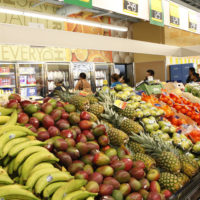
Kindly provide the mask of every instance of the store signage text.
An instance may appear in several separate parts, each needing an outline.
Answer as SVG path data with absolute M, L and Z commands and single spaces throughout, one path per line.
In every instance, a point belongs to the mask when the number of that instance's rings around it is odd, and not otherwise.
M 123 0 L 123 11 L 130 14 L 137 15 L 138 15 L 138 0 Z
M 0 45 L 0 60 L 3 61 L 67 61 L 66 54 L 66 49 L 64 48 L 32 48 L 28 46 L 14 46 L 4 45 Z

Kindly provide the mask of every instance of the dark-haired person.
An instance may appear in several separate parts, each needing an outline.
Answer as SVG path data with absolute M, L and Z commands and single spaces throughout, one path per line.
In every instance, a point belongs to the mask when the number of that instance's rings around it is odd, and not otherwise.
M 112 88 L 119 84 L 121 85 L 122 83 L 119 81 L 120 77 L 119 75 L 115 73 L 116 74 L 112 74 L 111 77 L 111 83 L 112 81 L 111 88 Z
M 194 79 L 195 75 L 194 77 L 195 72 L 195 68 L 191 67 L 189 69 L 189 75 L 186 81 L 187 83 L 191 82 L 195 82 Z
M 119 78 L 120 83 L 125 84 L 129 84 L 130 80 L 130 79 L 126 77 L 126 76 L 122 74 L 121 76 L 120 74 L 120 80 Z
M 200 82 L 200 78 L 198 73 L 195 73 L 191 75 L 191 78 L 192 82 Z
M 80 73 L 79 78 L 79 80 L 75 87 L 75 90 L 81 90 L 85 92 L 91 92 L 91 87 L 90 83 L 86 80 L 86 74 L 84 73 Z
M 63 92 L 67 91 L 67 90 L 63 83 L 63 79 L 56 79 L 55 82 L 54 81 L 56 87 L 55 88 L 55 89 L 47 96 L 52 97 L 56 96 L 56 91 L 63 91 Z
M 154 70 L 149 69 L 149 70 L 146 71 L 145 81 L 149 80 L 148 79 L 148 77 L 153 77 L 153 79 L 155 74 Z

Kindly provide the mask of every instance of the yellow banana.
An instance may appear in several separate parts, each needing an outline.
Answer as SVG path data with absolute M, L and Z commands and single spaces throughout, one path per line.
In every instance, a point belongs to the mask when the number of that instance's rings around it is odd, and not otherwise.
M 46 187 L 50 184 L 55 182 L 64 181 L 68 181 L 72 179 L 74 177 L 72 176 L 68 173 L 67 172 L 63 172 L 59 171 L 60 172 L 55 172 L 47 174 L 48 175 L 43 175 L 42 177 L 38 179 L 37 183 L 35 185 L 35 190 L 36 194 L 40 194 L 45 188 Z
M 12 147 L 20 143 L 22 143 L 29 140 L 27 137 L 20 137 L 22 138 L 17 138 L 12 140 L 7 143 L 6 144 L 3 149 L 2 154 L 2 158 L 4 158 L 8 153 L 11 148 Z
M 18 185 L 6 185 L 8 186 L 4 186 L 0 187 L 0 199 L 7 199 L 5 200 L 14 199 L 18 199 L 35 200 L 39 200 L 38 198 L 29 191 L 19 187 Z
M 9 152 L 8 151 L 9 156 L 13 157 L 17 155 L 19 152 L 28 147 L 33 146 L 42 146 L 46 144 L 47 143 L 36 140 L 30 140 L 32 141 L 27 141 L 23 143 L 19 144 L 18 144 L 12 148 L 11 148 Z
M 97 194 L 95 193 L 91 193 L 87 191 L 80 190 L 73 192 L 68 194 L 68 195 L 65 196 L 63 200 L 81 200 L 81 199 L 83 200 L 91 196 L 97 196 Z
M 57 189 L 66 184 L 66 182 L 56 182 L 54 183 L 53 183 L 49 185 L 44 189 L 43 193 L 43 197 L 45 198 L 49 198 Z
M 33 167 L 42 162 L 47 162 L 45 161 L 54 162 L 58 162 L 59 160 L 59 159 L 55 157 L 52 153 L 44 151 L 45 152 L 38 152 L 33 154 L 28 158 L 26 160 L 23 165 L 22 170 L 22 174 L 23 180 L 27 180 L 28 177 L 30 173 L 33 168 Z
M 7 116 L 11 114 L 14 110 L 15 109 L 10 108 L 0 107 L 0 116 Z
M 95 197 L 89 197 L 85 200 L 95 200 Z
M 0 168 L 0 175 L 8 175 L 6 171 L 1 167 Z
M 7 185 L 15 183 L 14 182 L 8 175 L 4 174 L 5 175 L 0 175 L 0 184 Z
M 22 162 L 28 157 L 34 153 L 38 152 L 47 151 L 49 151 L 46 148 L 38 146 L 31 146 L 23 150 L 16 156 L 14 164 L 14 171 L 16 171 Z
M 26 183 L 26 186 L 32 189 L 36 183 L 39 178 L 44 175 L 47 174 L 54 172 L 58 172 L 59 170 L 56 168 L 45 168 L 47 169 L 43 169 L 36 171 L 29 176 Z
M 14 160 L 16 159 L 12 159 L 9 164 L 8 169 L 8 174 L 11 175 L 13 174 Z
M 36 136 L 38 135 L 34 133 L 29 129 L 28 128 L 17 125 L 8 125 L 10 126 L 5 126 L 1 127 L 0 131 L 0 135 L 2 135 L 2 134 L 7 132 L 10 131 L 22 131 L 27 133 L 27 135 L 31 135 Z
M 10 116 L 0 116 L 0 125 L 4 125 L 6 123 L 10 120 Z
M 30 177 L 35 171 L 40 170 L 46 168 L 54 168 L 54 167 L 51 163 L 43 162 L 45 163 L 41 163 L 37 165 L 32 169 L 34 170 L 31 170 Z
M 22 137 L 27 135 L 27 133 L 19 131 L 10 131 L 6 133 L 4 133 L 4 134 L 0 136 L 0 156 L 2 159 L 3 154 L 2 152 L 5 144 L 12 140 L 16 138 Z
M 11 159 L 11 157 L 7 156 L 3 161 L 3 166 L 7 166 Z
M 11 115 L 10 120 L 3 126 L 15 125 L 17 123 L 18 113 L 17 115 L 17 110 L 15 109 Z
M 58 189 L 56 191 L 53 195 L 51 200 L 62 200 L 64 197 L 65 196 L 72 192 L 82 189 L 80 188 L 87 184 L 87 181 L 83 179 L 74 179 L 76 180 L 72 180 L 68 182 L 64 185 Z
M 23 165 L 20 165 L 18 169 L 18 175 L 21 175 Z

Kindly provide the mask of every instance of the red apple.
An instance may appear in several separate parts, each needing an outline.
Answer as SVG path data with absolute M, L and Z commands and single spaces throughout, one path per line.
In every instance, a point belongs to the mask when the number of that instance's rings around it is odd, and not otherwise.
M 39 124 L 40 124 L 39 120 L 35 117 L 31 117 L 29 120 L 29 123 L 33 125 L 35 128 L 39 128 Z
M 18 116 L 18 120 L 17 118 L 18 123 L 22 124 L 23 125 L 27 124 L 29 120 L 29 116 L 25 113 L 19 113 Z
M 31 104 L 31 101 L 25 100 L 23 101 L 20 102 L 20 103 L 23 108 L 24 108 L 28 105 Z
M 84 111 L 82 112 L 81 112 L 80 116 L 81 120 L 90 120 L 90 114 L 88 112 Z
M 152 181 L 150 184 L 150 190 L 151 192 L 155 192 L 160 193 L 161 190 L 160 187 L 159 183 L 156 181 Z
M 19 103 L 21 100 L 21 99 L 20 95 L 19 95 L 15 93 L 14 93 L 10 95 L 9 95 L 8 99 L 10 100 L 13 99 L 18 101 Z
M 87 120 L 83 120 L 79 122 L 79 126 L 81 130 L 87 130 L 92 128 L 93 122 Z
M 92 141 L 96 139 L 95 138 L 91 130 L 83 130 L 82 133 L 83 134 L 85 135 L 88 141 Z
M 89 176 L 89 180 L 91 181 L 95 181 L 96 182 L 99 184 L 101 184 L 103 182 L 103 178 L 102 174 L 98 173 L 99 172 L 94 172 L 93 174 Z
M 25 124 L 25 127 L 29 128 L 32 132 L 36 133 L 37 131 L 37 129 L 31 124 Z
M 164 194 L 165 198 L 167 199 L 171 197 L 172 195 L 172 193 L 168 190 L 164 189 L 166 190 L 162 190 L 161 193 Z
M 62 130 L 60 135 L 65 138 L 73 138 L 73 134 L 71 130 L 69 129 L 65 130 Z
M 12 99 L 8 101 L 10 102 L 7 103 L 7 107 L 10 108 L 17 109 L 19 104 L 17 100 L 16 99 Z
M 50 138 L 50 136 L 48 132 L 46 131 L 42 131 L 44 132 L 39 132 L 37 138 L 38 140 L 43 141 L 44 141 Z
M 61 119 L 66 119 L 66 121 L 69 117 L 69 114 L 66 112 L 62 112 Z
M 145 174 L 145 172 L 142 168 L 134 167 L 136 168 L 132 168 L 130 171 L 131 175 L 135 178 L 137 179 L 141 179 L 144 178 Z
M 54 126 L 50 126 L 48 129 L 48 131 L 50 135 L 50 137 L 52 137 L 60 135 L 60 132 L 58 128 Z

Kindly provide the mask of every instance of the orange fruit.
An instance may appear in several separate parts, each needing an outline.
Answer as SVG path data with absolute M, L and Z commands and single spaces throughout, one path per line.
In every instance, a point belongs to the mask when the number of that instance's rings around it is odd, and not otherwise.
M 86 49 L 77 49 L 73 52 L 75 52 L 76 58 L 80 61 L 86 61 L 88 57 L 88 50 Z

